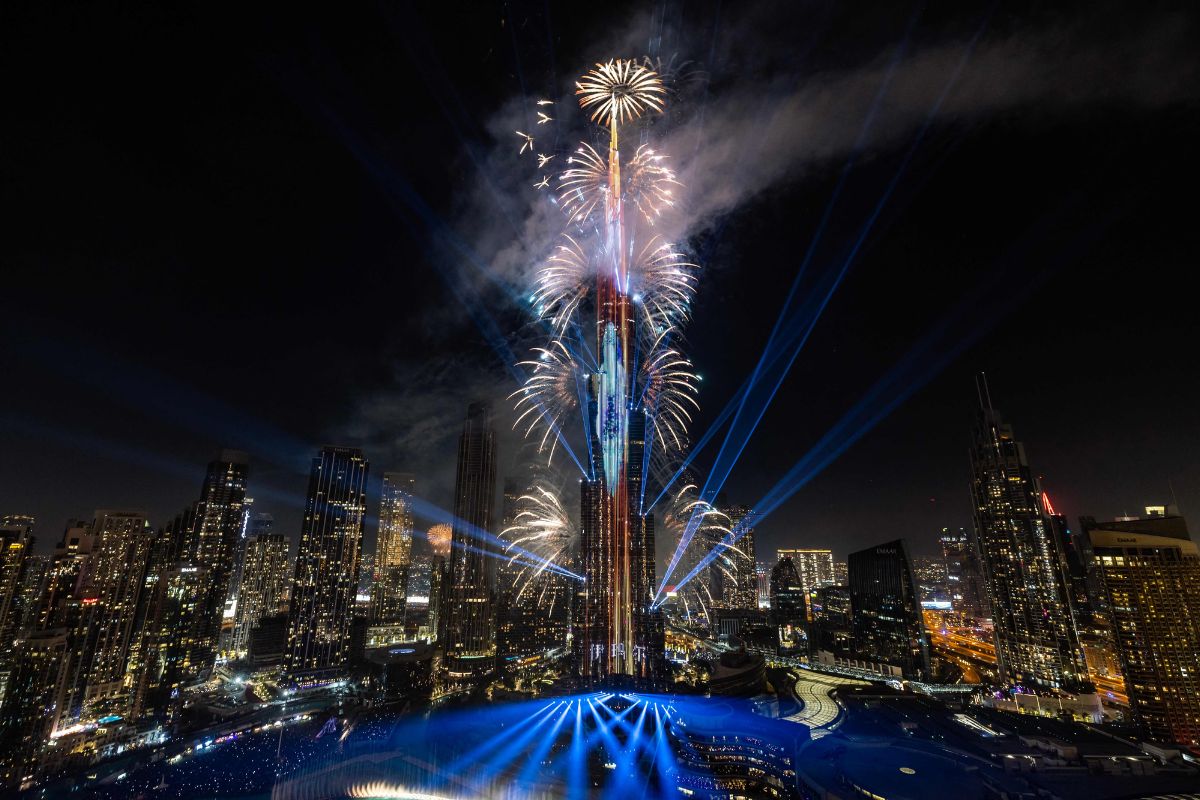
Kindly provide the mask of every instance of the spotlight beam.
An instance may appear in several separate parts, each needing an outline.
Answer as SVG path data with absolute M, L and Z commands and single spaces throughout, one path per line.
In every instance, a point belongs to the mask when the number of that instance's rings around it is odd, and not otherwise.
M 450 252 L 448 261 L 454 264 L 466 263 L 487 280 L 501 287 L 515 306 L 521 304 L 515 288 L 502 283 L 474 250 L 427 204 L 422 196 L 399 174 L 372 150 L 366 142 L 346 125 L 329 108 L 321 107 L 321 115 L 335 130 L 343 142 L 381 188 L 416 242 L 426 242 L 426 249 L 437 258 L 435 245 Z M 492 348 L 518 387 L 524 386 L 527 377 L 521 368 L 507 338 L 489 312 L 477 289 L 469 284 L 454 270 L 435 270 L 443 282 L 469 314 L 485 340 Z M 542 416 L 555 435 L 556 439 L 584 476 L 588 474 L 561 430 L 542 404 L 537 403 Z
M 905 37 L 894 51 L 883 80 L 875 95 L 850 155 L 845 164 L 791 285 L 790 289 L 762 353 L 737 403 L 736 413 L 700 494 L 701 499 L 710 502 L 716 496 L 742 452 L 807 338 L 807 332 L 765 398 L 746 411 L 746 404 L 757 384 L 765 366 L 774 362 L 777 350 L 782 352 L 791 347 L 791 342 L 777 343 L 780 331 L 792 327 L 792 317 L 804 311 L 792 312 L 792 306 L 800 285 L 826 229 L 848 178 L 865 143 L 883 99 L 886 95 L 909 40 L 919 14 L 915 14 L 910 21 Z M 655 597 L 661 594 L 691 541 L 699 522 L 698 516 L 693 513 L 668 564 Z M 846 263 L 808 327 L 810 333 L 845 271 Z M 739 425 L 744 413 L 754 420 L 746 425 Z M 714 486 L 714 475 L 720 475 Z
M 958 81 L 978 42 L 989 23 L 994 6 L 983 19 L 934 103 L 928 111 L 921 127 L 909 146 L 899 166 L 865 224 L 861 227 L 859 235 L 843 261 L 843 265 L 825 298 L 804 332 L 799 344 L 792 354 L 787 364 L 779 374 L 773 389 L 756 416 L 755 422 L 741 442 L 733 459 L 718 480 L 716 487 L 710 490 L 708 480 L 701 496 L 709 500 L 722 488 L 738 458 L 744 450 L 750 437 L 756 429 L 759 421 L 791 367 L 832 295 L 861 249 L 879 216 L 899 184 L 913 157 L 931 127 L 947 97 Z M 656 604 L 667 582 L 667 578 L 673 570 L 681 554 L 681 547 L 677 549 L 656 595 Z M 742 403 L 739 407 L 739 417 L 746 398 L 758 379 L 759 368 L 757 367 L 750 380 L 750 388 L 743 396 Z M 818 229 L 818 235 L 825 226 L 833 201 L 826 208 L 825 215 Z M 788 299 L 785 303 L 785 309 L 792 300 L 798 284 L 794 281 Z M 726 436 L 726 445 L 730 440 L 730 436 L 737 425 L 737 417 Z M 771 342 L 779 328 L 780 319 L 776 321 L 776 327 L 766 348 L 771 349 Z M 844 170 L 835 193 L 835 199 L 840 190 L 846 174 Z M 695 525 L 695 514 L 689 522 L 688 528 L 694 535 Z M 812 253 L 812 245 L 801 267 L 802 273 Z M 706 556 L 703 562 L 708 564 L 717 554 L 711 554 L 712 558 Z M 677 585 L 681 586 L 690 578 L 690 574 Z M 716 466 L 709 476 L 710 482 L 716 471 Z M 685 535 L 688 542 L 692 538 L 685 529 Z M 686 548 L 685 540 L 681 538 L 680 546 Z M 786 337 L 784 347 L 790 343 L 790 337 Z M 865 128 L 859 138 L 861 145 L 862 134 L 866 133 Z M 889 78 L 885 80 L 885 86 L 890 80 L 890 68 Z M 877 94 L 876 103 L 881 98 Z M 722 452 L 726 449 L 723 443 Z M 764 359 L 760 359 L 761 366 Z
M 753 510 L 725 538 L 722 545 L 732 545 L 749 529 L 770 515 L 912 395 L 923 387 L 998 322 L 1014 310 L 1032 291 L 1043 283 L 1062 265 L 1078 259 L 1126 209 L 1121 207 L 1100 218 L 1052 257 L 1052 266 L 1033 276 L 1020 292 L 1012 292 L 1012 275 L 1004 269 L 994 271 L 990 280 L 965 295 L 950 313 L 917 341 L 904 357 L 873 385 L 863 396 L 754 506 Z M 1036 225 L 1010 252 L 1005 261 L 1018 266 L 1036 257 L 1035 247 L 1053 223 L 1045 219 Z M 707 554 L 677 585 L 677 591 L 719 556 L 720 545 Z M 989 306 L 988 298 L 1004 298 Z M 1075 205 L 1076 198 L 1066 205 Z
M 423 519 L 449 524 L 484 545 L 492 545 L 498 549 L 490 550 L 484 547 L 478 551 L 489 557 L 507 561 L 511 559 L 513 551 L 528 561 L 530 566 L 540 566 L 545 562 L 547 569 L 578 581 L 585 580 L 582 576 L 553 562 L 548 562 L 545 558 L 498 537 L 457 517 L 453 514 L 421 498 L 413 496 L 411 500 L 414 514 Z

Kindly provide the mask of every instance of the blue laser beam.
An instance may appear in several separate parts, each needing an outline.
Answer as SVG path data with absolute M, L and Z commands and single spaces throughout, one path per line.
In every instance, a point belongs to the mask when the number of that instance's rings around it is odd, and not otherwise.
M 757 385 L 765 365 L 772 362 L 777 348 L 788 348 L 790 343 L 777 343 L 778 336 L 793 315 L 791 308 L 803 278 L 816 252 L 849 176 L 864 146 L 879 109 L 907 47 L 920 12 L 912 16 L 904 37 L 893 53 L 887 70 L 860 129 L 859 134 L 841 173 L 791 285 L 787 296 L 763 351 L 747 384 L 747 390 L 741 394 L 733 420 L 702 490 L 701 499 L 710 502 L 719 491 L 736 463 L 787 373 L 788 369 L 784 369 L 765 398 L 747 410 L 746 405 Z M 691 516 L 665 571 L 655 597 L 661 594 L 691 541 L 702 517 L 697 509 Z M 847 261 L 812 320 L 813 325 L 838 285 L 848 266 Z M 739 425 L 745 414 L 754 420 L 747 425 Z M 795 351 L 803 347 L 803 340 Z M 788 367 L 795 359 L 794 353 Z
M 492 550 L 485 548 L 479 551 L 496 558 L 508 558 L 503 554 L 515 552 L 538 565 L 546 563 L 546 568 L 559 574 L 583 582 L 583 577 L 553 562 L 547 562 L 545 558 L 520 547 L 462 519 L 436 505 L 413 495 L 411 499 L 414 514 L 420 518 L 451 525 L 455 531 L 459 531 L 477 541 L 489 544 L 500 549 Z
M 734 544 L 745 532 L 766 518 L 933 378 L 1017 306 L 1063 264 L 1077 260 L 1116 217 L 1125 212 L 1123 207 L 1102 216 L 1057 252 L 1051 259 L 1052 266 L 1035 275 L 1020 291 L 1013 291 L 1011 275 L 1005 270 L 994 271 L 990 278 L 963 297 L 953 309 L 915 343 L 905 355 L 875 383 L 850 410 L 843 415 L 801 459 L 797 461 L 755 505 L 750 513 L 680 581 L 676 588 L 682 587 L 718 557 L 720 548 Z M 1004 259 L 1011 264 L 1029 260 L 1033 248 L 1053 223 L 1043 219 Z

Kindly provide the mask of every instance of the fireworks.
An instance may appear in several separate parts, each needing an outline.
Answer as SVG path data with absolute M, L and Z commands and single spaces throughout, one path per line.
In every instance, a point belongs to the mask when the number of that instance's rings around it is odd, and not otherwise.
M 527 492 L 517 498 L 513 524 L 500 533 L 506 543 L 505 551 L 510 554 L 509 565 L 520 568 L 516 573 L 514 603 L 531 594 L 539 607 L 551 605 L 559 599 L 551 582 L 536 580 L 547 573 L 547 567 L 554 564 L 566 554 L 577 538 L 577 531 L 561 500 L 559 492 L 547 480 L 535 480 Z
M 599 206 L 602 210 L 604 200 L 608 187 L 608 170 L 607 163 L 591 145 L 584 143 L 567 159 L 567 163 L 572 166 L 562 173 L 559 184 L 559 203 L 567 213 L 571 222 L 580 225 L 584 224 Z
M 697 266 L 685 260 L 685 256 L 676 250 L 672 244 L 655 237 L 643 249 L 635 262 L 634 275 L 637 283 L 634 289 L 643 309 L 646 320 L 645 331 L 656 340 L 669 329 L 678 328 L 689 319 L 691 303 L 695 291 Z
M 516 398 L 515 406 L 519 416 L 512 427 L 526 426 L 524 433 L 527 438 L 540 424 L 543 430 L 537 453 L 548 452 L 547 461 L 551 460 L 558 442 L 557 434 L 559 421 L 577 407 L 577 380 L 578 366 L 570 352 L 560 340 L 554 339 L 547 348 L 536 348 L 537 359 L 520 362 L 521 366 L 530 367 L 532 371 L 524 385 L 508 398 Z
M 601 511 L 595 513 L 597 529 L 588 528 L 590 553 L 603 555 L 586 577 L 614 587 L 599 594 L 603 619 L 579 641 L 597 665 L 584 665 L 587 674 L 647 674 L 646 646 L 635 632 L 633 605 L 649 601 L 654 587 L 640 585 L 653 570 L 636 538 L 646 535 L 649 523 L 640 507 L 648 485 L 674 474 L 688 446 L 688 429 L 696 413 L 699 379 L 681 347 L 698 280 L 698 269 L 679 247 L 653 232 L 677 205 L 680 185 L 666 155 L 643 141 L 622 164 L 618 127 L 651 112 L 663 112 L 666 89 L 658 73 L 639 62 L 620 59 L 598 64 L 576 83 L 580 106 L 608 132 L 607 152 L 585 141 L 563 156 L 534 149 L 532 137 L 520 131 L 522 154 L 527 150 L 537 157 L 539 171 L 563 163 L 551 198 L 566 216 L 565 231 L 537 272 L 528 303 L 549 336 L 521 364 L 527 379 L 513 395 L 517 428 L 550 464 L 559 445 L 571 452 L 564 431 L 586 438 L 587 460 L 576 460 Z M 548 485 L 536 485 L 520 499 L 520 512 L 503 536 L 514 554 L 528 547 L 536 556 L 509 562 L 519 570 L 518 595 L 544 591 L 534 579 L 563 554 L 575 534 L 558 496 Z M 728 519 L 710 507 L 696 505 L 693 486 L 686 513 L 697 518 L 706 534 L 728 529 Z M 712 598 L 696 597 L 705 608 Z M 547 188 L 545 175 L 536 187 Z
M 646 145 L 639 147 L 629 165 L 627 182 L 625 191 L 627 200 L 640 212 L 649 224 L 653 225 L 666 209 L 674 205 L 674 187 L 680 185 L 673 171 L 665 165 L 666 156 L 657 153 Z
M 512 394 L 518 417 L 514 427 L 537 439 L 539 452 L 553 454 L 561 427 L 581 409 L 581 395 L 597 366 L 595 361 L 582 362 L 573 341 L 591 327 L 588 316 L 600 313 L 594 301 L 597 278 L 609 268 L 615 247 L 632 255 L 628 270 L 615 266 L 613 274 L 624 276 L 620 287 L 632 300 L 639 358 L 623 368 L 633 384 L 623 390 L 603 368 L 601 381 L 645 407 L 652 446 L 648 462 L 656 476 L 669 474 L 687 446 L 687 430 L 697 409 L 698 380 L 691 363 L 681 351 L 683 326 L 689 321 L 699 268 L 675 245 L 658 235 L 639 236 L 636 228 L 603 235 L 600 230 L 615 206 L 629 205 L 648 229 L 676 205 L 679 182 L 666 156 L 647 144 L 640 144 L 627 164 L 619 169 L 617 160 L 585 142 L 564 158 L 564 168 L 557 178 L 556 200 L 571 227 L 537 272 L 529 304 L 553 337 L 545 346 L 534 348 L 529 359 L 520 362 L 529 375 L 523 387 Z M 578 82 L 580 106 L 591 111 L 594 120 L 607 125 L 632 120 L 647 110 L 662 111 L 663 82 L 652 68 L 627 60 L 614 60 L 593 69 Z M 594 360 L 604 361 L 605 340 L 602 332 Z M 540 167 L 546 167 L 555 154 L 536 153 Z M 531 137 L 521 132 L 524 148 L 532 146 Z M 618 352 L 631 347 L 617 339 Z M 546 188 L 545 176 L 534 187 Z M 613 126 L 610 146 L 616 142 Z
M 657 73 L 631 60 L 615 59 L 603 64 L 599 63 L 576 83 L 580 106 L 585 110 L 592 109 L 592 121 L 606 126 L 623 123 L 638 118 L 647 108 L 662 112 L 662 97 L 666 92 Z
M 573 224 L 585 225 L 597 209 L 603 209 L 610 183 L 609 165 L 591 145 L 582 144 L 566 161 L 571 166 L 560 175 L 558 200 Z M 666 156 L 657 153 L 647 145 L 641 145 L 627 167 L 622 199 L 638 210 L 649 224 L 653 225 L 664 212 L 675 204 L 674 190 L 679 184 L 673 171 L 665 164 Z
M 538 316 L 548 322 L 557 337 L 562 337 L 567 327 L 574 319 L 588 295 L 589 281 L 593 276 L 589 268 L 590 261 L 577 239 L 564 234 L 561 241 L 538 274 L 534 291 L 530 299 Z
M 641 382 L 644 387 L 644 404 L 653 412 L 649 414 L 649 422 L 657 439 L 663 445 L 673 447 L 675 451 L 680 452 L 686 449 L 686 434 L 691 421 L 691 410 L 700 410 L 695 396 L 698 392 L 697 380 L 690 362 L 674 349 L 656 347 L 651 358 L 643 362 Z
M 435 524 L 428 529 L 427 534 L 427 538 L 433 555 L 442 558 L 449 556 L 451 548 L 452 528 L 449 524 Z
M 721 548 L 720 555 L 712 561 L 710 572 L 690 582 L 679 590 L 678 599 L 683 603 L 685 616 L 690 617 L 699 614 L 709 621 L 709 611 L 715 600 L 720 601 L 720 597 L 714 598 L 712 591 L 712 577 L 719 573 L 724 580 L 735 581 L 739 562 L 749 560 L 749 556 L 735 546 L 724 544 L 731 530 L 731 521 L 728 516 L 698 497 L 698 486 L 689 483 L 680 488 L 672 497 L 663 519 L 663 525 L 668 537 L 678 540 L 690 524 L 696 527 L 690 548 L 697 553 L 696 562 L 714 546 Z

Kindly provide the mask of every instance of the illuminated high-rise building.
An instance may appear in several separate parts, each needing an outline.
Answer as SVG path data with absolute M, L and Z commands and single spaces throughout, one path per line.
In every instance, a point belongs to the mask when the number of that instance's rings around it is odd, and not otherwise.
M 270 515 L 260 514 L 253 528 L 257 531 L 248 535 L 244 547 L 243 573 L 237 601 L 232 650 L 240 656 L 248 652 L 251 632 L 263 617 L 279 614 L 283 608 L 289 579 L 289 541 L 285 534 L 270 532 L 270 525 L 265 524 Z
M 754 529 L 750 527 L 743 530 L 739 526 L 742 520 L 751 512 L 745 505 L 729 505 L 722 501 L 718 508 L 728 517 L 730 528 L 738 534 L 737 542 L 721 548 L 717 559 L 724 563 L 720 581 L 721 585 L 722 605 L 727 609 L 753 610 L 758 608 Z
M 493 534 L 493 510 L 496 487 L 496 436 L 492 424 L 490 404 L 480 402 L 470 404 L 459 441 L 454 501 L 454 513 L 446 621 L 446 655 L 449 674 L 454 679 L 476 678 L 490 673 L 495 667 L 496 645 L 495 612 L 492 597 L 488 551 L 493 549 L 487 538 Z
M 1099 523 L 1090 518 L 1084 520 L 1084 531 L 1090 543 L 1125 683 L 1133 719 L 1152 738 L 1196 748 L 1200 743 L 1200 551 L 1190 538 L 1183 518 L 1163 508 L 1143 517 Z
M 14 640 L 21 627 L 27 611 L 27 595 L 23 590 L 34 540 L 33 533 L 34 518 L 22 515 L 0 516 L 0 701 L 4 697 L 7 677 L 12 666 L 9 644 Z
M 194 661 L 198 657 L 205 657 L 209 651 L 196 638 L 203 629 L 201 618 L 204 612 L 204 590 L 209 584 L 201 568 L 187 561 L 176 561 L 155 570 L 152 582 L 148 582 L 149 595 L 136 659 L 130 660 L 131 717 L 147 716 L 170 718 L 182 703 L 180 692 L 186 686 L 195 682 L 202 671 L 209 669 L 211 665 Z
M 196 513 L 200 504 L 195 502 L 159 529 L 153 541 L 142 590 L 144 601 L 140 619 L 140 628 L 131 647 L 126 680 L 130 695 L 131 716 L 137 718 L 147 715 L 166 717 L 176 708 L 172 697 L 181 687 L 194 683 L 212 667 L 208 626 L 203 618 L 208 580 L 192 559 L 195 553 Z M 164 608 L 164 602 L 173 604 L 171 609 Z
M 235 644 L 237 628 L 239 597 L 245 572 L 246 546 L 253 524 L 264 525 L 268 531 L 274 520 L 269 514 L 258 515 L 254 511 L 254 498 L 247 496 L 242 503 L 241 522 L 238 539 L 234 551 L 233 565 L 224 604 L 218 650 L 218 660 L 225 660 L 238 657 L 239 652 Z
M 96 539 L 90 532 L 90 525 L 73 520 L 68 523 L 61 539 L 56 545 L 43 587 L 32 626 L 38 630 L 57 628 L 75 628 L 78 618 L 79 589 L 88 572 Z
M 828 585 L 811 590 L 808 595 L 808 640 L 810 653 L 815 657 L 822 651 L 841 657 L 853 657 L 858 655 L 854 649 L 854 622 L 850 588 L 844 585 Z
M 426 534 L 430 551 L 430 568 L 427 625 L 428 636 L 431 640 L 444 642 L 447 612 L 449 601 L 449 569 L 452 534 L 452 529 L 450 525 L 442 523 L 431 526 Z
M 360 449 L 327 446 L 313 459 L 302 528 L 291 591 L 285 669 L 293 678 L 325 670 L 338 671 L 343 670 L 350 655 L 351 624 L 359 575 L 359 563 L 365 513 L 365 493 L 368 463 Z
M 970 452 L 976 540 L 992 615 L 998 664 L 1003 680 L 1016 684 L 1029 684 L 1050 688 L 1080 689 L 1087 681 L 1087 671 L 1071 611 L 1062 555 L 1043 512 L 1040 486 L 1026 458 L 1023 446 L 993 408 L 985 377 L 976 379 L 980 405 Z
M 904 540 L 896 540 L 849 554 L 848 558 L 850 595 L 853 618 L 853 647 L 860 658 L 899 667 L 906 678 L 924 679 L 929 673 L 928 637 L 925 632 L 919 596 L 917 592 L 913 566 Z
M 779 627 L 791 626 L 795 627 L 804 626 L 807 614 L 806 606 L 807 594 L 792 556 L 784 555 L 776 564 L 770 573 L 770 618 L 773 624 Z
M 413 514 L 414 476 L 407 473 L 387 472 L 383 476 L 371 600 L 370 618 L 373 625 L 401 623 L 405 615 L 408 577 L 411 558 L 414 518 Z
M 1056 511 L 1047 492 L 1042 490 L 1041 500 L 1050 533 L 1055 542 L 1055 551 L 1060 560 L 1060 567 L 1067 589 L 1067 599 L 1077 628 L 1081 635 L 1088 625 L 1094 621 L 1094 609 L 1088 587 L 1087 564 L 1091 557 L 1081 536 L 1072 531 L 1065 514 Z
M 46 630 L 26 630 L 11 643 L 13 654 L 13 670 L 9 683 L 9 689 L 0 705 L 0 790 L 14 793 L 34 777 L 39 754 L 46 740 L 59 724 L 64 703 L 66 664 L 70 656 L 70 633 L 65 627 Z
M 71 719 L 78 719 L 87 708 L 93 713 L 129 713 L 125 680 L 139 609 L 154 536 L 145 514 L 137 511 L 98 510 L 89 531 L 94 541 L 90 562 L 78 590 L 78 617 L 71 637 L 75 654 L 65 700 L 65 710 Z
M 584 582 L 577 593 L 574 624 L 574 653 L 582 678 L 591 683 L 620 683 L 632 679 L 651 684 L 661 680 L 665 669 L 663 613 L 651 608 L 655 585 L 654 515 L 640 513 L 640 504 L 646 419 L 641 409 L 629 413 L 627 434 L 629 447 L 624 469 L 624 489 L 611 491 L 604 471 L 599 435 L 593 435 L 593 472 L 595 479 L 581 481 L 581 514 L 580 543 Z M 623 513 L 614 517 L 615 504 L 628 504 Z M 591 400 L 594 413 L 598 405 L 593 393 Z M 593 382 L 594 389 L 601 385 L 599 380 Z
M 835 567 L 832 550 L 812 548 L 788 548 L 776 550 L 777 559 L 791 558 L 806 594 L 817 588 L 836 584 Z
M 193 509 L 194 528 L 185 544 L 185 557 L 203 571 L 201 609 L 194 640 L 198 649 L 191 661 L 201 670 L 212 668 L 217 656 L 227 602 L 235 576 L 238 553 L 241 545 L 245 519 L 248 458 L 244 452 L 224 449 L 216 459 L 208 464 L 200 498 Z
M 947 585 L 953 610 L 970 617 L 980 619 L 990 615 L 975 542 L 972 536 L 962 527 L 953 531 L 949 528 L 943 528 L 939 539 L 945 564 Z
M 40 600 L 51 565 L 51 557 L 45 554 L 31 553 L 28 557 L 24 573 L 19 590 L 21 613 L 14 630 L 19 631 L 27 628 L 34 627 L 40 610 L 39 606 Z

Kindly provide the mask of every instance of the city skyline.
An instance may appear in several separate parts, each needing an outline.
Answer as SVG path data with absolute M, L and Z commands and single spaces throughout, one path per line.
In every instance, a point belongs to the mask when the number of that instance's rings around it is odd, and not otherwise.
M 1087 800 L 1188 796 L 1200 787 L 1200 555 L 1186 518 L 1200 513 L 1200 382 L 1192 294 L 1180 290 L 1200 251 L 1187 197 L 1200 174 L 1200 12 L 1102 3 L 1087 14 L 1027 0 L 992 7 L 664 0 L 610 6 L 507 0 L 496 6 L 353 7 L 315 15 L 248 8 L 234 20 L 208 6 L 145 9 L 39 6 L 11 15 L 14 135 L 1 171 L 16 199 L 0 357 L 0 795 L 107 800 L 129 797 L 701 797 L 1035 797 Z
M 1186 407 L 1151 391 L 1133 375 L 1170 375 L 1181 398 L 1200 382 L 1188 354 L 1185 295 L 1166 291 L 1194 241 L 1168 191 L 1140 193 L 1142 173 L 1170 185 L 1193 122 L 1178 110 L 1192 59 L 1149 18 L 1130 25 L 1134 51 L 1176 54 L 1178 67 L 1160 79 L 1152 100 L 1111 112 L 1098 136 L 1090 95 L 1054 110 L 1036 95 L 1004 105 L 1020 123 L 1010 132 L 991 122 L 965 130 L 939 122 L 910 168 L 929 182 L 890 204 L 730 477 L 729 495 L 749 506 L 953 305 L 983 279 L 1008 280 L 1014 294 L 965 334 L 970 347 L 757 529 L 764 546 L 868 546 L 871 531 L 893 519 L 918 552 L 932 552 L 935 531 L 969 524 L 957 469 L 965 455 L 958 423 L 972 414 L 971 374 L 988 371 L 1000 404 L 1017 420 L 1057 505 L 1073 516 L 1115 517 L 1153 499 L 1200 508 L 1200 473 L 1185 443 L 1197 426 Z M 5 317 L 4 372 L 25 389 L 6 401 L 2 432 L 23 468 L 0 466 L 0 501 L 53 526 L 105 506 L 139 507 L 159 521 L 190 499 L 197 468 L 222 447 L 240 448 L 255 457 L 260 508 L 276 515 L 279 531 L 298 537 L 308 455 L 324 443 L 359 446 L 384 468 L 420 473 L 429 500 L 447 509 L 453 489 L 449 407 L 480 398 L 500 402 L 514 389 L 490 340 L 457 308 L 459 289 L 496 301 L 498 331 L 517 330 L 504 311 L 508 301 L 478 287 L 479 273 L 464 265 L 463 285 L 453 284 L 439 235 L 390 210 L 387 187 L 376 186 L 312 107 L 327 91 L 287 54 L 279 67 L 299 84 L 258 72 L 239 89 L 249 121 L 288 118 L 288 155 L 318 166 L 335 191 L 300 195 L 303 227 L 320 232 L 322 218 L 352 224 L 324 196 L 346 197 L 363 227 L 390 231 L 356 237 L 364 265 L 402 262 L 406 269 L 367 269 L 362 349 L 339 353 L 350 380 L 298 408 L 296 403 L 302 299 L 321 285 L 322 260 L 297 256 L 286 286 L 262 272 L 245 272 L 254 289 L 225 312 L 203 301 L 154 338 L 133 317 L 108 317 L 77 337 L 68 321 L 70 307 L 120 296 L 99 271 L 69 269 L 72 280 L 52 280 L 47 265 L 80 263 L 53 235 L 17 241 L 16 278 L 29 302 Z M 790 229 L 771 207 L 751 198 L 745 208 L 722 217 L 689 333 L 703 383 L 694 435 L 707 431 L 768 338 L 781 299 L 799 263 Z M 184 150 L 145 139 L 146 114 L 128 99 L 94 113 L 106 126 L 66 126 L 79 151 L 144 152 L 148 163 L 167 163 L 180 151 L 200 198 L 164 189 L 164 230 L 188 230 L 199 211 L 222 196 L 188 152 L 225 171 L 276 176 L 283 166 L 249 137 L 254 167 L 215 143 L 207 127 L 189 134 Z M 477 84 L 466 65 L 447 59 L 432 67 L 503 136 L 475 121 L 461 132 L 472 148 L 511 162 L 513 140 L 501 110 L 516 88 L 505 80 Z M 186 257 L 153 229 L 122 241 L 144 241 L 148 256 L 122 259 L 149 307 L 169 301 L 163 278 L 225 270 L 208 252 Z M 368 119 L 378 162 L 400 169 L 448 226 L 455 193 L 476 193 L 478 172 L 463 164 L 445 184 L 409 156 L 379 147 L 394 136 L 397 118 Z M 903 153 L 904 137 L 878 140 L 879 158 L 845 190 L 825 246 L 848 243 Z M 894 91 L 929 91 L 894 34 L 909 22 L 889 12 L 886 35 L 849 26 L 834 37 L 863 61 L 898 56 Z M 805 162 L 809 178 L 782 177 L 782 206 L 804 208 L 802 238 L 811 236 L 843 161 Z M 238 359 L 222 359 L 196 324 L 208 313 L 264 320 Z M 435 152 L 443 163 L 460 164 L 463 142 L 446 132 L 453 122 L 435 109 L 410 152 Z M 77 221 L 78 248 L 94 245 L 120 259 L 131 251 L 91 222 L 93 203 L 82 198 L 65 212 Z M 1048 378 L 1037 392 L 1024 378 L 1028 356 L 1007 330 L 1035 326 L 1053 346 L 1039 363 Z M 330 73 L 358 79 L 367 105 L 390 109 L 393 85 L 367 78 L 354 58 Z M 734 95 L 742 82 L 726 65 L 746 58 L 744 40 L 726 31 L 713 72 Z M 1112 212 L 1119 216 L 1072 260 L 1067 228 Z M 917 35 L 950 46 L 969 42 L 980 20 L 963 12 L 938 39 L 919 19 Z M 49 202 L 37 180 L 62 168 L 37 150 L 29 163 L 46 173 L 15 172 L 37 209 Z M 1068 39 L 1081 58 L 1119 35 L 1097 22 Z M 400 275 L 410 271 L 420 289 L 407 291 L 415 314 L 374 313 L 375 304 L 398 297 Z M 127 220 L 147 217 L 144 195 L 115 184 L 110 202 Z M 1062 308 L 1122 308 L 1119 325 L 1086 326 Z M 697 11 L 677 34 L 679 47 L 703 40 L 714 16 Z M 958 248 L 940 232 L 950 227 L 976 239 L 994 229 L 996 249 Z M 250 207 L 236 200 L 223 241 L 234 254 Z M 1060 30 L 1058 18 L 1013 14 L 1014 25 L 1036 34 Z M 1012 246 L 1033 246 L 1042 260 L 1023 272 L 1003 258 Z M 412 47 L 374 49 L 405 70 L 423 45 L 403 37 Z M 362 19 L 324 33 L 333 52 L 344 52 Z M 961 80 L 971 81 L 998 38 L 990 28 Z M 853 104 L 837 108 L 852 142 L 866 110 Z M 97 67 L 115 86 L 136 64 L 118 59 Z M 1105 176 L 1076 215 L 1072 185 L 1089 186 L 1095 175 Z M 442 366 L 423 373 L 408 347 L 415 342 Z M 169 91 L 161 97 L 169 120 L 192 117 Z M 562 26 L 563 46 L 588 58 L 574 26 Z M 506 168 L 494 178 L 528 190 L 525 172 Z M 103 159 L 73 165 L 83 176 L 104 177 Z M 1104 81 L 1125 92 L 1141 78 L 1110 73 Z M 82 87 L 61 86 L 80 108 L 93 108 Z M 735 261 L 753 263 L 754 284 L 741 286 Z M 198 73 L 182 72 L 203 98 L 215 95 Z M 514 436 L 501 425 L 502 458 L 515 458 Z M 486 43 L 496 34 L 472 23 L 461 34 Z M 1145 122 L 1160 121 L 1157 147 L 1145 147 Z M 94 389 L 86 409 L 69 401 L 79 385 Z M 752 41 L 766 53 L 777 44 L 763 26 Z M 1043 197 L 1023 214 L 1005 197 Z M 980 205 L 969 212 L 946 200 L 967 193 Z M 218 86 L 234 80 L 232 63 L 213 73 Z M 153 183 L 152 168 L 131 166 L 135 180 Z M 417 17 L 414 30 L 436 27 L 436 17 Z M 921 294 L 899 294 L 901 273 Z M 333 243 L 321 233 L 316 251 L 328 256 Z M 61 120 L 62 111 L 46 109 L 44 126 Z M 885 300 L 906 296 L 903 316 Z M 846 79 L 872 76 L 832 65 Z M 965 259 L 980 265 L 971 271 L 949 267 Z M 867 502 L 853 502 L 864 486 L 874 487 Z M 1103 390 L 1104 413 L 1087 397 Z M 1036 224 L 1041 218 L 1060 221 L 1045 233 Z M 257 196 L 275 198 L 270 188 L 255 182 Z M 1019 145 L 1020 158 L 1005 156 L 1009 142 Z M 33 36 L 52 21 L 31 20 Z M 801 409 L 795 421 L 779 409 Z M 495 55 L 511 68 L 511 53 Z

